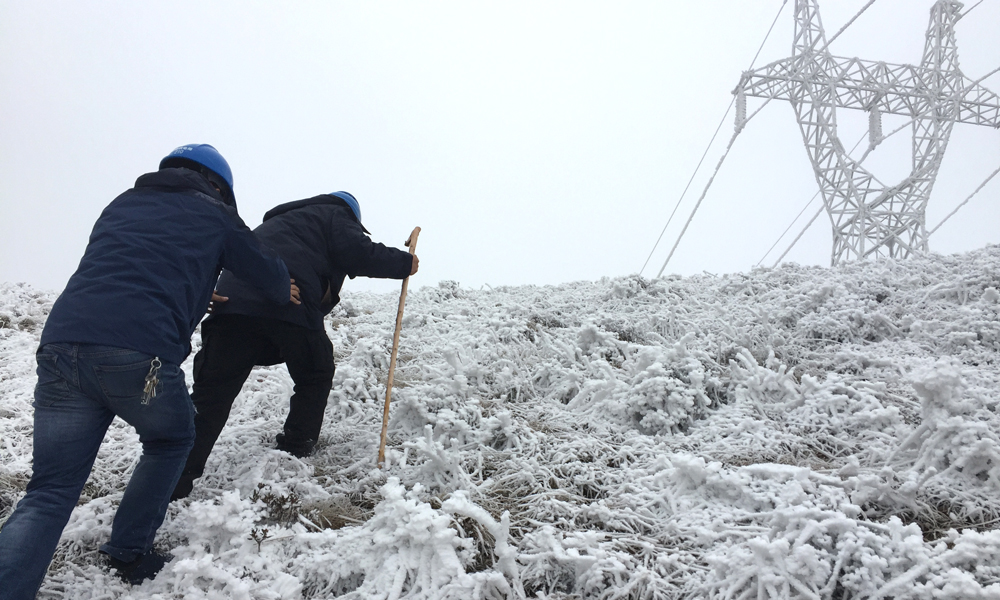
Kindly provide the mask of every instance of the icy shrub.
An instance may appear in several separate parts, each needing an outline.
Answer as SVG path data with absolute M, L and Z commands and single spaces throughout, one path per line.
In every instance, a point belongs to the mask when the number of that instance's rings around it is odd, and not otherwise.
M 484 420 L 483 425 L 489 437 L 489 445 L 494 449 L 503 451 L 520 449 L 522 446 L 522 441 L 518 426 L 515 422 L 512 414 L 506 410 L 502 410 Z
M 440 280 L 437 288 L 422 288 L 419 292 L 435 302 L 441 302 L 462 297 L 463 293 L 459 282 L 452 280 Z
M 610 288 L 605 299 L 620 298 L 632 298 L 645 292 L 651 283 L 637 274 L 630 276 L 616 278 L 610 282 Z
M 238 491 L 229 491 L 224 493 L 213 501 L 194 501 L 183 518 L 186 528 L 190 533 L 189 544 L 202 546 L 206 552 L 217 555 L 233 548 L 245 546 L 243 540 L 259 517 L 259 507 L 255 507 L 253 502 L 241 498 Z
M 616 318 L 605 318 L 600 322 L 600 326 L 604 329 L 615 334 L 618 340 L 624 342 L 632 344 L 646 344 L 646 336 L 642 327 L 635 323 L 630 319 Z
M 899 336 L 902 332 L 893 322 L 890 308 L 882 304 L 892 295 L 889 290 L 878 286 L 871 290 L 864 280 L 858 281 L 847 280 L 841 283 L 825 285 L 811 295 L 809 303 L 803 306 L 804 312 L 796 326 L 808 332 L 808 337 L 818 340 L 828 340 L 842 342 L 878 341 Z
M 349 364 L 357 369 L 387 370 L 389 365 L 389 360 L 385 345 L 381 341 L 371 338 L 360 338 L 355 343 L 351 356 L 349 360 Z
M 459 398 L 446 394 L 437 395 L 433 390 L 421 389 L 413 391 L 407 389 L 393 395 L 393 402 L 396 406 L 396 412 L 391 416 L 390 429 L 407 439 L 423 437 L 429 430 L 434 440 L 439 440 L 449 447 L 454 443 L 461 445 L 482 443 L 487 440 L 488 433 L 480 428 L 482 413 L 477 400 L 461 402 Z
M 482 510 L 460 495 L 445 503 L 445 508 L 437 510 L 419 499 L 421 487 L 407 491 L 396 478 L 390 478 L 380 491 L 384 499 L 376 506 L 374 516 L 361 527 L 350 527 L 331 532 L 303 534 L 303 541 L 311 551 L 296 560 L 308 595 L 315 597 L 340 597 L 354 599 L 423 599 L 430 600 L 522 597 L 517 580 L 517 572 L 507 548 L 506 521 L 498 525 Z M 496 539 L 498 562 L 513 582 L 496 570 L 467 574 L 464 568 L 474 560 L 472 540 L 460 536 L 452 525 L 453 519 L 447 510 L 487 521 Z
M 528 321 L 528 326 L 534 329 L 542 328 L 555 329 L 567 327 L 567 324 L 563 321 L 558 313 L 545 312 L 541 313 L 533 314 Z
M 942 358 L 937 361 L 934 366 L 917 373 L 914 377 L 913 389 L 921 401 L 922 414 L 924 422 L 933 422 L 952 415 L 969 413 L 974 409 L 974 405 L 963 397 L 966 387 L 965 379 L 961 371 L 961 365 L 952 359 Z
M 18 328 L 22 330 L 33 331 L 43 324 L 49 313 L 55 298 L 54 294 L 34 290 L 29 285 L 22 283 L 6 283 L 0 282 L 0 328 Z
M 916 525 L 905 525 L 894 517 L 885 525 L 856 520 L 841 512 L 792 509 L 774 511 L 771 517 L 772 533 L 710 553 L 706 557 L 714 572 L 706 585 L 708 596 L 713 599 L 750 598 L 773 600 L 792 598 L 896 598 L 961 600 L 1000 597 L 1000 585 L 994 581 L 1000 571 L 996 559 L 1000 546 L 1000 532 L 985 534 L 952 532 L 949 542 L 929 546 L 924 543 L 922 533 Z M 972 564 L 980 564 L 983 568 L 973 569 Z
M 760 412 L 762 417 L 767 415 L 765 409 L 775 405 L 785 408 L 801 401 L 800 391 L 791 371 L 776 359 L 774 353 L 770 351 L 764 365 L 760 365 L 748 350 L 744 349 L 730 363 L 730 388 L 734 390 L 733 396 L 738 400 L 749 400 Z
M 540 529 L 525 536 L 522 542 L 520 560 L 525 566 L 522 573 L 527 589 L 555 593 L 581 593 L 587 590 L 589 577 L 595 564 L 607 554 L 600 548 L 604 535 L 592 532 L 565 533 L 545 524 Z
M 259 503 L 266 515 L 267 520 L 274 523 L 284 523 L 291 524 L 298 520 L 301 508 L 301 500 L 298 494 L 294 491 L 283 493 L 272 491 L 268 485 L 261 481 L 251 494 L 250 501 L 256 505 Z
M 702 364 L 688 352 L 685 346 L 690 337 L 685 337 L 667 351 L 650 347 L 643 348 L 633 360 L 626 365 L 633 374 L 624 402 L 628 417 L 638 430 L 647 434 L 661 434 L 672 433 L 686 429 L 692 420 L 703 417 L 711 402 L 705 392 L 705 373 Z
M 946 495 L 954 508 L 958 508 L 968 517 L 981 519 L 984 505 L 991 507 L 993 512 L 1000 510 L 1000 503 L 996 500 L 1000 495 L 1000 439 L 988 414 L 979 419 L 980 403 L 966 395 L 966 382 L 960 365 L 952 359 L 939 359 L 935 365 L 916 374 L 913 387 L 921 402 L 921 425 L 900 445 L 890 463 L 897 457 L 905 459 L 912 457 L 909 469 L 910 478 L 932 495 Z M 936 492 L 925 489 L 929 487 L 946 488 Z
M 671 433 L 682 429 L 696 411 L 696 402 L 704 398 L 704 394 L 676 378 L 659 363 L 655 363 L 633 380 L 634 385 L 627 401 L 629 414 L 639 431 L 646 434 Z M 702 407 L 707 403 L 701 401 Z
M 365 370 L 349 363 L 345 365 L 337 365 L 331 397 L 335 404 L 342 405 L 340 410 L 351 410 L 356 412 L 361 410 L 358 404 L 372 401 L 377 398 L 373 388 L 376 384 L 375 377 Z
M 646 556 L 611 539 L 605 533 L 590 531 L 562 532 L 549 525 L 544 525 L 524 537 L 518 561 L 523 564 L 522 575 L 526 591 L 544 597 L 559 598 L 563 597 L 587 599 L 623 599 L 664 600 L 677 597 L 677 585 L 670 579 L 677 567 L 668 555 Z
M 462 455 L 460 451 L 460 444 L 456 438 L 448 438 L 447 445 L 440 439 L 435 439 L 432 425 L 425 425 L 424 436 L 404 443 L 404 449 L 409 450 L 415 450 L 418 467 L 416 475 L 418 481 L 425 482 L 428 486 L 444 491 L 449 491 L 464 489 L 474 489 L 476 486 L 462 465 Z M 408 457 L 408 452 L 403 458 Z
M 729 396 L 750 406 L 758 418 L 780 424 L 781 431 L 803 437 L 797 448 L 786 448 L 797 458 L 815 464 L 816 459 L 825 462 L 838 455 L 849 454 L 869 455 L 888 445 L 886 437 L 898 435 L 902 421 L 898 408 L 885 405 L 878 396 L 885 393 L 885 385 L 855 382 L 837 373 L 827 373 L 823 379 L 806 374 L 799 377 L 771 353 L 761 366 L 747 350 L 743 350 L 730 363 Z
M 179 592 L 191 597 L 264 598 L 295 600 L 301 598 L 302 587 L 299 577 L 286 568 L 282 541 L 305 531 L 300 524 L 289 529 L 282 526 L 257 527 L 256 523 L 261 517 L 262 503 L 240 498 L 239 494 L 234 491 L 224 493 L 214 501 L 193 501 L 181 518 L 182 530 L 188 535 L 187 544 L 170 549 L 175 559 L 167 565 L 157 580 L 161 588 L 166 587 L 172 592 Z
M 578 331 L 577 338 L 577 345 L 583 355 L 590 356 L 598 356 L 609 360 L 618 354 L 618 348 L 612 336 L 608 333 L 603 331 L 593 324 L 586 324 Z

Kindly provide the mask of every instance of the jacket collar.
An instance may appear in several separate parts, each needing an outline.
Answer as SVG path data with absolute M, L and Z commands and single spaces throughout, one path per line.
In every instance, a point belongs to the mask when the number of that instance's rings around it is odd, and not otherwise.
M 211 185 L 207 178 L 195 171 L 184 168 L 167 168 L 142 175 L 136 180 L 135 187 L 160 187 L 184 189 L 190 189 L 204 194 L 215 200 L 225 203 L 220 192 Z

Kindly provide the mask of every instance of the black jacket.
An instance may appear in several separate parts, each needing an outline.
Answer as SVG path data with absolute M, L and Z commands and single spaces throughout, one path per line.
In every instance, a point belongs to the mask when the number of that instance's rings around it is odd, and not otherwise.
M 288 272 L 280 259 L 260 244 L 232 207 L 223 204 L 221 197 L 204 176 L 189 169 L 169 168 L 138 177 L 134 188 L 123 193 L 104 209 L 93 229 L 83 258 L 49 315 L 41 337 L 41 345 L 60 342 L 97 344 L 137 350 L 179 365 L 190 352 L 190 336 L 205 313 L 217 275 L 223 267 L 237 273 L 264 292 L 254 292 L 278 306 L 280 301 L 287 303 L 289 295 Z
M 404 279 L 410 275 L 412 260 L 410 253 L 372 242 L 365 234 L 349 206 L 337 196 L 322 195 L 280 205 L 266 213 L 262 224 L 254 230 L 259 240 L 279 254 L 285 261 L 291 277 L 300 289 L 302 305 L 281 305 L 268 299 L 228 270 L 223 272 L 217 287 L 219 294 L 230 298 L 226 303 L 216 303 L 214 315 L 237 314 L 274 318 L 316 330 L 324 330 L 322 320 L 340 300 L 339 295 L 345 276 Z M 329 289 L 328 302 L 321 302 Z

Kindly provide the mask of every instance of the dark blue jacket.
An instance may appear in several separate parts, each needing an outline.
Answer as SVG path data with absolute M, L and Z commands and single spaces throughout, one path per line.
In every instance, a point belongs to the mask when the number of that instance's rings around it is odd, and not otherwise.
M 95 225 L 80 265 L 55 303 L 45 325 L 40 344 L 61 342 L 105 345 L 137 350 L 179 365 L 190 352 L 190 337 L 206 311 L 220 269 L 230 269 L 259 288 L 273 302 L 289 303 L 289 273 L 281 259 L 261 245 L 233 208 L 222 203 L 221 196 L 203 175 L 191 170 L 171 168 L 139 176 L 134 188 L 123 193 L 105 208 Z
M 238 314 L 274 318 L 319 331 L 323 330 L 323 318 L 340 300 L 339 295 L 345 276 L 404 279 L 411 273 L 412 257 L 410 253 L 370 241 L 346 202 L 335 196 L 322 195 L 280 205 L 265 214 L 263 223 L 253 231 L 259 240 L 278 253 L 286 262 L 290 275 L 300 289 L 302 305 L 275 303 L 252 288 L 240 274 L 225 270 L 219 280 L 218 293 L 229 298 L 227 302 L 217 303 L 213 315 Z M 322 300 L 329 289 L 328 301 Z

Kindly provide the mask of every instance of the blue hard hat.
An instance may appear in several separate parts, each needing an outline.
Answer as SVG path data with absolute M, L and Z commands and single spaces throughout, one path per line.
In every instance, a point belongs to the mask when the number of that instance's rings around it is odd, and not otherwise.
M 173 166 L 183 166 L 183 162 L 190 161 L 207 168 L 222 178 L 228 185 L 231 192 L 233 188 L 233 177 L 231 169 L 228 163 L 214 147 L 208 144 L 191 144 L 178 147 L 161 160 L 159 167 L 161 169 Z
M 329 194 L 335 196 L 345 201 L 349 206 L 360 224 L 361 221 L 361 215 L 359 203 L 353 195 L 345 191 L 340 191 Z
M 361 215 L 359 203 L 353 195 L 345 191 L 340 191 L 329 194 L 341 199 L 350 207 L 356 218 L 359 224 L 361 224 Z M 362 229 L 367 233 L 371 233 L 366 230 L 362 224 Z

